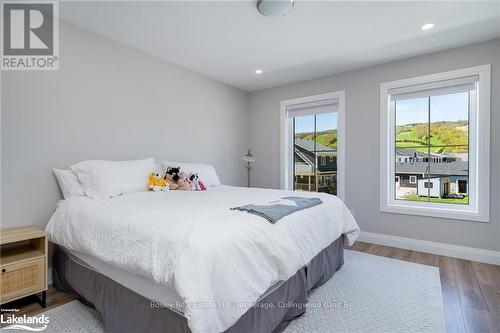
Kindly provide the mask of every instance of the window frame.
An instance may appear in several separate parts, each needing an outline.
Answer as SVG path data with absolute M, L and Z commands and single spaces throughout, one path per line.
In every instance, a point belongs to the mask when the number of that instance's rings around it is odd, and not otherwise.
M 318 102 L 331 99 L 338 99 L 337 136 L 337 197 L 345 200 L 345 90 L 340 90 L 328 93 L 297 98 L 280 101 L 280 183 L 280 188 L 284 190 L 293 190 L 293 150 L 291 149 L 294 145 L 293 140 L 293 118 L 287 116 L 287 110 L 290 106 L 307 103 Z
M 411 175 L 409 177 L 409 183 L 412 184 L 417 184 L 417 176 Z M 411 180 L 414 179 L 414 181 Z
M 489 222 L 490 162 L 490 116 L 491 64 L 477 66 L 388 82 L 380 83 L 380 157 L 380 211 L 384 212 L 463 220 L 482 222 Z M 391 89 L 465 77 L 475 75 L 479 76 L 476 100 L 475 112 L 470 111 L 469 122 L 469 189 L 475 198 L 469 197 L 469 205 L 447 204 L 443 203 L 396 200 L 394 195 L 395 187 L 394 179 L 395 173 L 394 161 L 395 157 L 395 122 L 394 111 L 391 107 L 389 91 Z

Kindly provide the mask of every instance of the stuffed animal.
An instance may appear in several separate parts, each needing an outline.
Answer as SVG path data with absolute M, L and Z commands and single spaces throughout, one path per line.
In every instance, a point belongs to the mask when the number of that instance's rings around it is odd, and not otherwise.
M 165 180 L 159 173 L 151 173 L 149 176 L 149 181 L 148 188 L 152 191 L 156 192 L 163 191 L 167 191 L 169 190 L 169 186 Z
M 169 186 L 170 190 L 191 190 L 191 188 L 188 182 L 187 181 L 187 173 L 183 172 L 181 172 L 179 167 L 168 167 L 164 177 L 164 179 Z
M 198 179 L 200 178 L 199 177 L 197 173 L 193 173 L 195 174 L 191 174 L 189 178 L 189 183 L 191 187 L 191 190 L 196 191 L 202 191 L 206 190 L 206 189 L 202 181 Z
M 190 174 L 184 171 L 181 171 L 179 174 L 179 181 L 185 183 L 189 185 L 189 180 Z M 189 186 L 189 190 L 191 190 L 191 186 Z

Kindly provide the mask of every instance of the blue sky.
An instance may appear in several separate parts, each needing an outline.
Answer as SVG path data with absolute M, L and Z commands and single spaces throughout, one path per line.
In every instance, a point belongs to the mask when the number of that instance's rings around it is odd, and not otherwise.
M 436 96 L 431 96 L 431 122 L 444 121 L 468 120 L 468 94 L 464 92 L 460 93 Z M 424 123 L 428 121 L 428 98 L 418 98 L 416 99 L 396 101 L 396 125 L 404 125 L 414 123 Z
M 338 113 L 328 113 L 320 114 L 316 115 L 316 131 L 319 132 L 327 130 L 337 129 L 337 119 Z M 297 117 L 295 119 L 295 133 L 305 133 L 314 131 L 314 115 L 309 116 Z
M 431 96 L 431 122 L 442 121 L 449 121 L 468 120 L 468 94 L 465 92 L 460 93 L 436 96 Z M 414 123 L 424 123 L 428 121 L 428 115 L 427 98 L 412 99 L 397 101 L 396 114 L 396 125 L 404 125 Z M 318 132 L 328 130 L 337 129 L 337 119 L 338 113 L 325 113 L 316 116 L 316 124 Z M 314 132 L 314 115 L 309 116 L 295 117 L 295 132 L 298 133 Z

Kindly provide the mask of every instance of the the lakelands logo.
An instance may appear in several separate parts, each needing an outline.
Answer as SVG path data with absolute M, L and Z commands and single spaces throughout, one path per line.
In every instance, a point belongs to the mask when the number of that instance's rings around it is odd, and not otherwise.
M 0 321 L 2 325 L 9 325 L 3 328 L 10 329 L 25 330 L 29 331 L 38 332 L 46 330 L 48 326 L 49 322 L 49 318 L 43 314 L 39 316 L 30 317 L 25 315 L 21 316 L 16 316 L 14 315 L 10 316 L 6 316 L 5 317 L 3 313 L 0 317 Z
M 54 1 L 27 2 L 15 1 L 17 2 L 6 1 L 1 4 L 2 11 L 1 15 L 2 19 L 2 48 L 0 68 L 3 70 L 57 70 L 59 61 L 58 46 L 59 42 L 58 25 L 58 3 Z

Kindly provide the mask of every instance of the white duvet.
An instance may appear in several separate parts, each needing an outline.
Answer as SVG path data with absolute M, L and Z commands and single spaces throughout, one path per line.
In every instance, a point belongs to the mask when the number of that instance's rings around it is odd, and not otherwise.
M 133 193 L 110 199 L 91 199 L 87 197 L 74 197 L 60 202 L 46 229 L 51 241 L 72 250 L 86 253 L 135 274 L 152 278 L 158 283 L 175 288 L 185 303 L 185 314 L 192 332 L 221 332 L 231 327 L 266 290 L 278 281 L 288 279 L 322 250 L 342 234 L 346 234 L 347 243 L 352 244 L 359 233 L 359 228 L 350 212 L 341 200 L 328 194 L 220 186 L 211 188 L 204 192 L 147 192 Z M 290 214 L 273 225 L 263 218 L 245 212 L 230 210 L 231 207 L 274 200 L 290 195 L 322 198 L 323 204 Z

